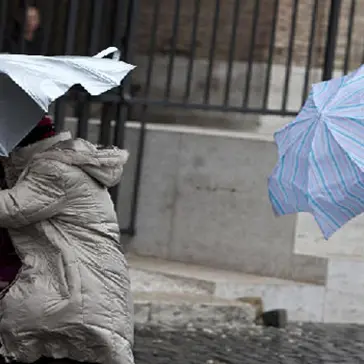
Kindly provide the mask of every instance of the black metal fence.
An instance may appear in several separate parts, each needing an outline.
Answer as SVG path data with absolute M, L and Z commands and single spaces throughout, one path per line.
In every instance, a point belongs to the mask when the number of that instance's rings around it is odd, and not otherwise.
M 32 42 L 25 39 L 28 6 L 36 6 L 41 12 L 41 21 L 36 35 L 39 54 L 78 54 L 91 55 L 108 46 L 114 45 L 121 49 L 124 60 L 139 65 L 138 76 L 131 76 L 119 90 L 105 94 L 98 98 L 92 98 L 77 90 L 57 102 L 55 109 L 55 118 L 58 128 L 63 128 L 65 117 L 70 115 L 69 104 L 77 105 L 70 114 L 77 117 L 77 136 L 87 137 L 90 117 L 94 104 L 101 104 L 99 142 L 103 144 L 113 143 L 123 148 L 126 123 L 135 108 L 141 109 L 137 116 L 141 126 L 137 152 L 133 191 L 130 197 L 130 217 L 122 231 L 131 235 L 135 233 L 139 188 L 141 176 L 148 109 L 154 106 L 170 108 L 242 113 L 294 116 L 299 109 L 289 107 L 288 99 L 289 93 L 300 93 L 302 101 L 306 98 L 314 70 L 320 69 L 322 80 L 331 78 L 337 65 L 336 52 L 340 30 L 344 32 L 345 44 L 340 67 L 345 74 L 352 65 L 353 41 L 359 0 L 346 0 L 347 13 L 345 30 L 340 24 L 344 0 L 295 0 L 289 1 L 271 0 L 43 0 L 34 1 L 0 0 L 0 44 L 2 51 L 30 52 Z M 272 90 L 271 79 L 277 62 L 284 71 L 280 91 L 281 101 L 272 106 L 269 101 Z M 297 49 L 300 53 L 299 62 L 303 75 L 300 90 L 292 89 L 291 75 Z M 235 66 L 243 63 L 244 71 L 237 88 L 241 85 L 240 101 L 231 102 L 232 86 L 236 81 Z M 259 65 L 260 89 L 258 95 L 252 93 L 252 77 L 255 65 Z M 225 73 L 215 85 L 214 71 L 217 64 L 224 65 Z M 192 95 L 196 85 L 197 75 L 205 80 L 199 90 L 199 100 Z M 277 42 L 277 38 L 287 22 L 285 44 Z M 296 40 L 304 30 L 307 34 L 307 42 L 297 46 Z M 154 73 L 160 60 L 165 61 L 164 75 Z M 221 102 L 210 102 L 215 88 L 219 90 Z M 282 6 L 289 4 L 288 18 L 281 20 Z M 303 5 L 309 8 L 303 24 L 299 17 Z M 319 24 L 323 29 L 322 39 L 316 48 Z M 258 106 L 251 106 L 251 98 L 259 100 Z M 163 78 L 162 85 L 155 86 L 155 79 Z M 196 71 L 197 62 L 203 63 L 204 68 Z M 174 82 L 176 77 L 181 81 L 176 89 Z M 111 126 L 111 120 L 116 121 L 114 130 Z M 115 189 L 112 196 L 117 200 L 117 193 Z
M 299 106 L 288 107 L 288 97 L 291 92 L 302 94 L 302 103 L 306 97 L 312 81 L 312 70 L 321 71 L 321 79 L 326 80 L 331 78 L 338 67 L 345 73 L 349 71 L 352 61 L 354 29 L 358 35 L 364 31 L 364 23 L 355 28 L 359 0 L 293 0 L 289 1 L 271 0 L 267 1 L 261 0 L 247 1 L 237 0 L 225 2 L 221 0 L 208 1 L 198 0 L 172 0 L 168 1 L 158 0 L 134 1 L 134 7 L 140 7 L 133 13 L 135 18 L 131 20 L 137 28 L 144 27 L 146 31 L 140 35 L 149 34 L 148 48 L 141 49 L 137 47 L 137 63 L 141 53 L 147 60 L 142 78 L 142 90 L 136 98 L 126 94 L 128 104 L 135 104 L 229 112 L 281 115 L 296 115 Z M 269 104 L 272 74 L 276 62 L 277 34 L 283 5 L 289 5 L 289 16 L 283 20 L 288 24 L 284 57 L 279 57 L 278 61 L 284 68 L 281 86 L 281 103 L 274 105 Z M 210 26 L 204 38 L 206 52 L 202 55 L 206 61 L 202 97 L 196 101 L 191 96 L 195 68 L 200 42 L 199 37 L 204 26 L 200 21 L 208 7 L 210 12 Z M 236 63 L 245 63 L 245 73 L 241 83 L 241 102 L 231 102 L 231 91 Z M 224 79 L 218 86 L 222 89 L 220 102 L 210 101 L 214 82 L 214 67 L 222 62 L 225 66 Z M 153 84 L 153 72 L 161 57 L 167 59 L 165 70 L 165 84 L 158 94 Z M 292 69 L 294 65 L 294 56 L 299 47 L 305 49 L 298 52 L 301 56 L 299 64 L 304 73 L 300 90 L 292 89 Z M 254 64 L 261 64 L 259 106 L 251 106 L 250 99 L 257 96 L 252 94 L 253 87 L 252 82 Z M 164 7 L 170 8 L 169 41 L 168 49 L 161 50 L 158 41 L 165 19 Z M 299 15 L 303 5 L 310 10 L 304 20 L 307 36 L 305 44 L 297 46 Z M 185 77 L 184 85 L 179 85 L 178 97 L 174 97 L 173 82 L 176 75 L 176 61 L 182 55 L 185 60 L 185 66 L 178 78 Z M 182 51 L 179 46 L 182 27 L 188 28 L 190 33 Z M 342 54 L 340 67 L 336 61 L 336 52 L 339 32 Z M 230 18 L 228 24 L 222 24 L 227 19 L 222 17 L 223 9 L 230 4 Z M 226 42 L 226 52 L 218 60 L 219 42 Z M 247 3 L 252 4 L 248 19 L 242 17 Z M 266 37 L 264 55 L 259 48 L 259 39 Z M 134 43 L 142 42 L 135 31 L 131 36 Z M 245 46 L 242 54 L 237 54 L 239 44 L 244 40 Z M 317 41 L 318 35 L 318 26 L 323 24 L 321 39 Z M 243 19 L 246 23 L 241 31 L 237 32 L 241 25 Z M 263 26 L 267 27 L 265 34 L 258 30 Z M 150 19 L 147 25 L 144 18 L 147 13 Z M 318 52 L 315 48 L 315 43 L 320 42 Z M 347 14 L 341 12 L 344 3 Z M 143 6 L 148 8 L 148 13 L 143 12 Z M 261 18 L 266 18 L 266 24 L 262 24 Z M 185 14 L 188 3 L 189 14 Z M 224 38 L 218 35 L 224 32 Z M 360 66 L 362 59 L 355 66 Z M 181 35 L 186 39 L 186 33 Z

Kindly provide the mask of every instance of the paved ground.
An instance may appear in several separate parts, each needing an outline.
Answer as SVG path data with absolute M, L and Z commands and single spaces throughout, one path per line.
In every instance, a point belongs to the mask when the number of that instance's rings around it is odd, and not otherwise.
M 136 364 L 262 364 L 340 364 L 355 364 L 364 363 L 364 327 L 356 326 L 314 325 L 295 325 L 285 329 L 275 329 L 256 327 L 247 328 L 240 332 L 224 331 L 217 332 L 209 329 L 201 330 L 196 330 L 191 327 L 186 329 L 175 331 L 140 327 L 136 329 L 135 350 Z

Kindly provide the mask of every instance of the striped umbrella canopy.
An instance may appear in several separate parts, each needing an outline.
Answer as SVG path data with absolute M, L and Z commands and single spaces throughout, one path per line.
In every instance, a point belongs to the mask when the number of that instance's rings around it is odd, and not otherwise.
M 274 210 L 277 215 L 281 215 L 299 212 L 310 212 L 315 218 L 326 239 L 351 219 L 364 211 L 364 65 L 356 71 L 346 76 L 313 85 L 309 97 L 295 120 L 275 133 L 275 140 L 278 147 L 278 162 L 268 180 L 269 197 Z

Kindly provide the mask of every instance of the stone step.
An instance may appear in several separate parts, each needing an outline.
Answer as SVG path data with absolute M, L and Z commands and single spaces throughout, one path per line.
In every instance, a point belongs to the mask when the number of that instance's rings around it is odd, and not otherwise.
M 287 309 L 289 321 L 300 321 L 321 322 L 322 320 L 325 291 L 325 287 L 319 285 L 300 283 L 293 281 L 244 274 L 235 272 L 195 265 L 152 258 L 128 255 L 133 292 L 163 292 L 171 294 L 210 296 L 227 300 L 235 300 L 243 298 L 253 298 L 257 297 L 262 299 L 264 310 Z
M 161 292 L 134 292 L 134 318 L 136 325 L 152 325 L 170 327 L 210 328 L 234 328 L 238 329 L 242 327 L 254 325 L 256 315 L 256 311 L 255 307 L 249 304 L 233 300 L 226 300 L 217 298 L 210 296 L 187 294 L 177 294 Z

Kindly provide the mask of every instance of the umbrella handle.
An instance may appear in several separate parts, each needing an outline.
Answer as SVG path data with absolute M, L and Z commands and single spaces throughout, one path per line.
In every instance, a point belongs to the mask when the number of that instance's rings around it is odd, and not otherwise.
M 115 47 L 108 47 L 108 48 L 100 52 L 93 57 L 98 58 L 103 58 L 111 54 L 113 54 L 113 60 L 119 61 L 120 59 L 120 51 Z

